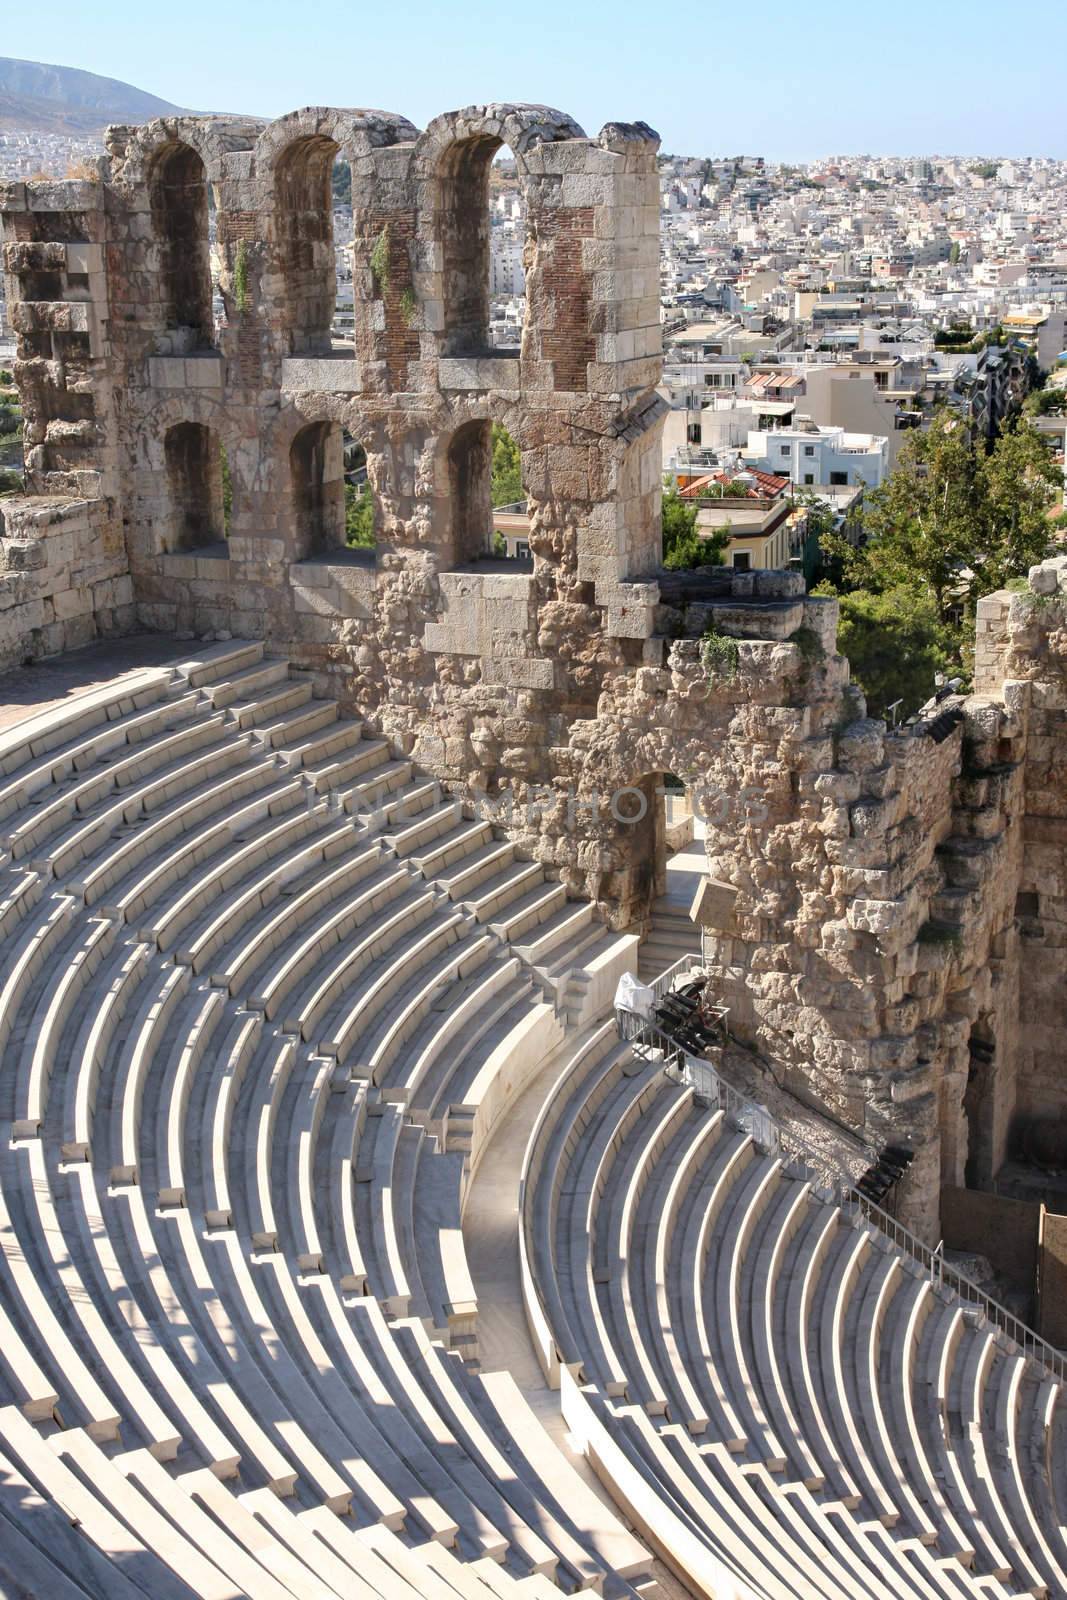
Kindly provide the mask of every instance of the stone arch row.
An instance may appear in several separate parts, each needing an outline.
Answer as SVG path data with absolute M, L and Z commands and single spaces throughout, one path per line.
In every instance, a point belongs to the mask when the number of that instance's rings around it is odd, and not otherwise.
M 159 502 L 164 510 L 156 542 L 160 553 L 187 553 L 220 544 L 229 532 L 230 518 L 227 501 L 232 494 L 239 514 L 242 489 L 239 472 L 231 480 L 228 465 L 241 440 L 222 410 L 181 407 L 162 419 L 162 451 L 155 464 L 162 469 L 165 488 Z M 284 432 L 277 458 L 287 465 L 287 483 L 274 486 L 289 497 L 287 525 L 292 558 L 298 560 L 325 556 L 346 549 L 346 485 L 351 467 L 345 455 L 351 445 L 362 446 L 366 462 L 365 491 L 375 495 L 378 488 L 369 465 L 372 457 L 380 459 L 380 429 L 375 424 L 295 413 Z M 493 550 L 492 477 L 492 429 L 501 416 L 460 416 L 441 432 L 428 435 L 430 465 L 416 489 L 416 497 L 447 501 L 446 564 L 461 564 L 487 556 Z
M 313 109 L 293 113 L 265 126 L 214 119 L 164 119 L 149 124 L 123 149 L 115 180 L 131 197 L 146 189 L 160 259 L 164 323 L 170 328 L 189 328 L 200 342 L 210 343 L 212 330 L 208 192 L 243 195 L 232 209 L 240 213 L 237 233 L 263 232 L 272 251 L 273 274 L 268 273 L 265 293 L 277 296 L 281 330 L 294 354 L 327 342 L 334 301 L 331 175 L 336 157 L 347 158 L 353 174 L 353 208 L 367 224 L 360 270 L 366 278 L 375 274 L 371 237 L 386 256 L 408 241 L 389 239 L 389 227 L 403 234 L 414 226 L 413 199 L 438 250 L 439 300 L 427 322 L 441 324 L 443 355 L 471 355 L 485 350 L 488 315 L 488 176 L 494 155 L 505 144 L 515 157 L 520 185 L 527 187 L 529 152 L 547 143 L 587 139 L 580 126 L 564 113 L 543 107 L 489 105 L 440 116 L 421 134 L 403 118 L 388 113 Z M 616 150 L 635 137 L 656 139 L 650 128 L 610 124 L 595 142 Z M 382 182 L 367 184 L 376 171 L 375 154 L 389 151 L 394 159 L 376 166 Z M 360 186 L 367 205 L 356 206 Z

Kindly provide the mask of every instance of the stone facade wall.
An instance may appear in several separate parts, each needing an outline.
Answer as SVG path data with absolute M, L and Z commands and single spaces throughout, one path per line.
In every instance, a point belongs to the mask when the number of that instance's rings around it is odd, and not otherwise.
M 82 645 L 103 634 L 126 631 L 134 621 L 133 595 L 117 496 L 119 483 L 107 268 L 106 190 L 102 182 L 10 183 L 0 190 L 0 256 L 18 351 L 13 373 L 23 400 L 26 494 L 0 498 L 0 664 L 19 662 Z
M 1020 863 L 1014 912 L 1018 938 L 1018 1006 L 1022 1022 L 1018 1037 L 1016 1116 L 1043 1125 L 1046 1134 L 1067 1157 L 1067 1098 L 1064 1093 L 1063 1042 L 1067 1025 L 1067 602 L 1067 558 L 1059 557 L 1032 570 L 1026 592 L 996 594 L 980 601 L 978 621 L 978 680 L 993 693 L 999 681 L 1017 702 L 1025 722 L 1025 761 L 1017 782 L 1015 822 Z
M 989 1182 L 1009 1147 L 1015 1118 L 1064 1104 L 1055 1073 L 1063 1007 L 1065 773 L 1059 768 L 1067 654 L 1058 569 L 1039 569 L 1033 592 L 981 602 L 975 696 L 947 698 L 926 720 L 893 734 L 867 716 L 836 647 L 836 603 L 808 598 L 798 573 L 665 573 L 661 568 L 657 137 L 644 125 L 610 124 L 591 140 L 568 116 L 539 107 L 481 106 L 439 117 L 422 134 L 397 115 L 310 109 L 267 125 L 186 118 L 111 131 L 102 183 L 12 186 L 0 198 L 28 424 L 31 497 L 5 503 L 3 596 L 14 654 L 57 648 L 137 619 L 164 632 L 260 636 L 437 776 L 496 817 L 518 843 L 619 927 L 641 923 L 662 880 L 664 828 L 656 790 L 673 773 L 701 800 L 708 820 L 708 950 L 732 1027 L 789 1089 L 872 1141 L 909 1140 L 918 1152 L 900 1204 L 909 1223 L 937 1238 L 940 1183 Z M 528 313 L 520 352 L 485 346 L 488 167 L 506 142 L 526 195 Z M 485 451 L 489 422 L 503 422 L 519 445 L 531 516 L 529 563 L 492 560 Z M 355 343 L 333 347 L 329 172 L 339 152 L 353 173 Z M 375 552 L 351 552 L 338 543 L 340 427 L 364 444 L 377 510 Z M 203 326 L 205 184 L 214 191 L 224 324 Z M 220 526 L 222 446 L 234 496 L 229 532 Z
M 129 631 L 134 621 L 133 592 L 120 525 L 106 499 L 74 500 L 65 497 L 12 495 L 0 498 L 0 666 L 18 664 L 88 644 L 100 637 Z

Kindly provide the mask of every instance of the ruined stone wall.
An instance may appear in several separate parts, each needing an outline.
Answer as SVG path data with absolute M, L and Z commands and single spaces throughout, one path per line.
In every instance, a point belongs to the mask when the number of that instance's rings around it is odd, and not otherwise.
M 1067 1097 L 1064 1092 L 1064 1039 L 1067 1035 L 1067 558 L 1058 557 L 1032 570 L 1027 589 L 990 595 L 979 603 L 976 675 L 979 686 L 995 694 L 999 684 L 1016 704 L 1025 726 L 1025 757 L 1015 797 L 1020 863 L 1014 911 L 1018 945 L 1018 994 L 1017 1093 L 1013 1109 L 1016 1124 L 1032 1123 L 1067 1155 Z
M 641 923 L 662 880 L 663 822 L 655 790 L 672 773 L 701 799 L 708 821 L 708 952 L 733 1028 L 791 1091 L 872 1141 L 910 1141 L 918 1152 L 900 1206 L 911 1225 L 936 1239 L 940 1184 L 992 1181 L 1021 1111 L 1058 1110 L 1065 912 L 1062 601 L 1001 594 L 981 603 L 975 696 L 947 698 L 926 720 L 893 734 L 867 716 L 836 647 L 836 603 L 808 598 L 798 573 L 666 573 L 661 569 L 657 138 L 647 127 L 611 124 L 591 140 L 566 115 L 543 108 L 483 106 L 439 118 L 423 133 L 387 113 L 305 110 L 268 125 L 193 118 L 109 131 L 107 180 L 98 185 L 17 186 L 2 198 L 31 439 L 31 497 L 3 505 L 15 649 L 52 649 L 137 619 L 164 632 L 261 636 L 457 792 L 488 809 L 520 846 L 620 927 Z M 485 346 L 488 163 L 503 142 L 513 153 L 526 200 L 528 313 L 520 352 Z M 529 563 L 492 560 L 485 457 L 489 423 L 502 422 L 519 445 L 531 516 Z M 329 172 L 340 151 L 353 172 L 355 343 L 333 346 Z M 364 444 L 377 511 L 375 552 L 343 548 L 339 428 Z M 207 184 L 215 207 L 222 327 L 205 325 Z M 78 306 L 64 231 L 87 235 L 89 300 Z M 233 490 L 232 521 L 222 527 L 221 445 Z M 60 329 L 68 315 L 87 328 L 75 348 Z M 30 249 L 48 234 L 47 268 Z
M 11 183 L 0 188 L 0 237 L 6 296 L 17 341 L 14 377 L 23 398 L 26 494 L 0 497 L 0 666 L 58 652 L 131 627 L 135 615 L 118 499 L 119 482 L 106 255 L 105 188 L 101 182 Z

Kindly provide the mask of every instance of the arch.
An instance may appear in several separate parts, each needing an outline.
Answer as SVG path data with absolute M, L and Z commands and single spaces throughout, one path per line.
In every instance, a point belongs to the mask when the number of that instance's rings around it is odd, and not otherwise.
M 514 157 L 521 190 L 525 173 L 524 154 L 539 144 L 585 137 L 580 127 L 564 114 L 545 107 L 490 105 L 447 114 L 432 121 L 416 148 L 416 161 L 434 186 L 435 236 L 441 247 L 441 297 L 443 304 L 443 355 L 460 357 L 481 355 L 490 351 L 490 248 L 489 175 L 496 152 L 506 145 Z
M 338 422 L 320 421 L 306 424 L 294 435 L 289 453 L 295 560 L 325 555 L 345 548 L 345 490 L 342 428 Z
M 300 109 L 283 115 L 261 129 L 255 145 L 255 168 L 271 183 L 271 175 L 293 144 L 307 137 L 326 137 L 353 157 L 369 154 L 373 150 L 403 143 L 414 143 L 420 132 L 405 118 L 398 114 L 368 109 L 316 107 Z
M 521 448 L 502 423 L 489 416 L 478 416 L 462 422 L 446 440 L 443 463 L 449 508 L 450 562 L 459 566 L 495 555 L 525 561 L 529 559 L 529 531 L 525 511 L 526 498 L 522 480 Z M 510 508 L 503 531 L 498 530 L 494 511 L 505 504 Z
M 378 148 L 415 140 L 418 131 L 404 118 L 386 112 L 308 108 L 285 116 L 267 126 L 256 143 L 255 163 L 273 203 L 276 262 L 282 282 L 282 303 L 279 309 L 283 339 L 292 353 L 329 353 L 337 292 L 332 185 L 333 166 L 340 160 L 347 163 Z
M 551 107 L 527 103 L 491 103 L 440 114 L 429 123 L 415 145 L 415 158 L 428 175 L 437 169 L 450 146 L 472 138 L 494 139 L 499 144 L 506 143 L 519 158 L 538 145 L 587 137 L 580 125 L 567 114 Z
M 346 546 L 351 550 L 370 551 L 377 544 L 377 504 L 369 474 L 368 455 L 365 443 L 342 427 L 342 459 Z
M 200 155 L 189 145 L 175 140 L 164 146 L 154 159 L 149 176 L 149 197 L 154 230 L 160 247 L 161 302 L 165 329 L 189 333 L 193 346 L 213 343 L 212 287 L 209 233 L 209 201 L 206 168 Z
M 275 242 L 283 290 L 283 320 L 293 352 L 328 350 L 336 293 L 332 190 L 332 171 L 340 146 L 326 135 L 315 133 L 293 140 L 282 153 L 274 167 Z
M 447 453 L 448 487 L 451 512 L 452 562 L 459 566 L 486 555 L 491 551 L 492 513 L 491 479 L 492 475 L 492 423 L 487 419 L 478 419 L 462 424 L 450 440 Z
M 202 549 L 224 540 L 227 533 L 227 487 L 224 454 L 218 434 L 207 424 L 185 420 L 170 427 L 163 438 L 167 491 L 167 515 L 163 541 L 163 551 L 180 552 Z
M 504 141 L 487 135 L 475 135 L 451 145 L 443 156 L 438 171 L 438 212 L 441 249 L 445 332 L 443 350 L 447 356 L 481 355 L 489 349 L 490 257 L 489 174 L 492 160 Z

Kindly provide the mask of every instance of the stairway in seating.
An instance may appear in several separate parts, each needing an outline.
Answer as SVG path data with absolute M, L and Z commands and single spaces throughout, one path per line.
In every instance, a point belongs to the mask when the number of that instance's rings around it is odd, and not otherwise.
M 690 907 L 698 885 L 706 870 L 703 821 L 695 820 L 695 837 L 675 851 L 666 862 L 666 891 L 652 903 L 650 930 L 639 949 L 639 977 L 647 983 L 687 954 L 699 955 L 701 951 L 700 929 L 690 918 Z
M 653 903 L 650 933 L 642 943 L 639 952 L 639 978 L 647 983 L 687 954 L 699 955 L 701 948 L 699 927 L 691 921 L 686 911 L 681 911 L 664 896 Z

